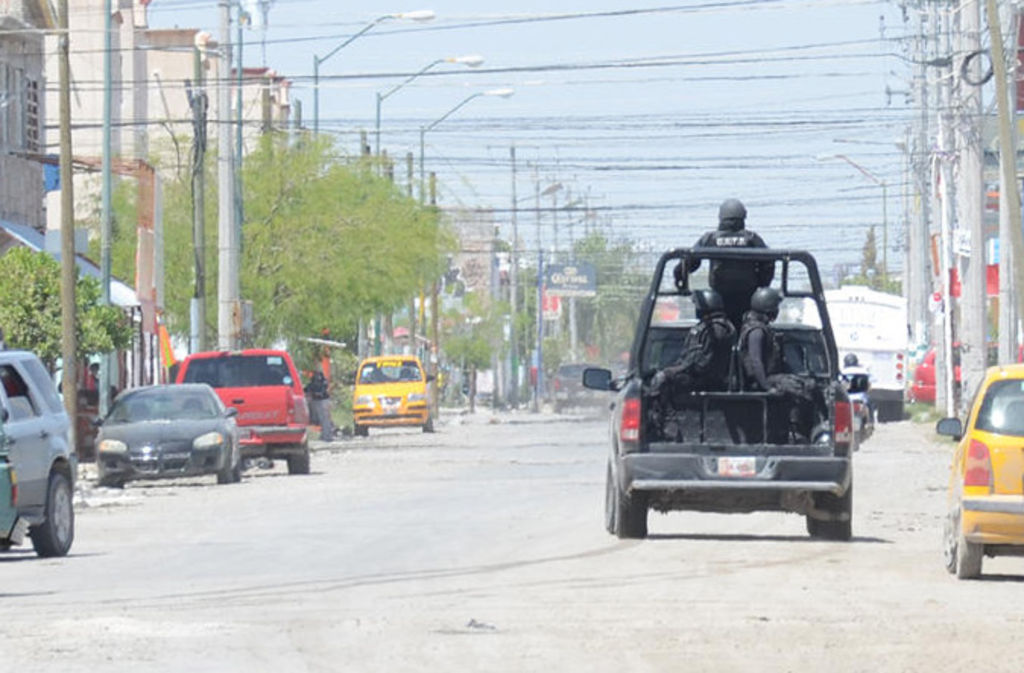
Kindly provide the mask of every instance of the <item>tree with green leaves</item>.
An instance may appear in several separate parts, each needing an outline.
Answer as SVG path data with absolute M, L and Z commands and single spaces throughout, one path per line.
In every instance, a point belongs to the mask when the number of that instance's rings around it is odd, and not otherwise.
M 61 356 L 61 306 L 60 297 L 61 265 L 46 252 L 36 252 L 20 246 L 9 251 L 0 258 L 0 322 L 7 347 L 32 351 L 37 354 L 51 372 Z M 79 275 L 76 284 L 76 328 L 79 357 L 110 352 L 129 347 L 132 336 L 131 326 L 125 313 L 114 305 L 100 305 L 101 289 L 98 279 Z
M 442 271 L 446 252 L 453 247 L 453 239 L 436 210 L 421 206 L 389 181 L 376 175 L 369 164 L 341 156 L 329 140 L 307 138 L 292 144 L 284 135 L 266 134 L 243 162 L 244 206 L 240 278 L 242 298 L 254 302 L 254 345 L 283 340 L 289 344 L 327 328 L 339 339 L 353 338 L 358 319 L 403 307 L 410 296 Z M 195 258 L 192 237 L 191 181 L 185 176 L 170 177 L 164 185 L 164 266 L 167 279 L 165 295 L 167 327 L 182 336 L 189 332 L 189 304 L 193 294 Z M 135 227 L 134 185 L 126 182 L 118 193 L 114 251 L 115 276 L 134 278 Z M 207 334 L 214 331 L 217 266 L 215 178 L 209 174 L 206 219 Z M 212 158 L 206 164 L 211 171 L 217 162 Z

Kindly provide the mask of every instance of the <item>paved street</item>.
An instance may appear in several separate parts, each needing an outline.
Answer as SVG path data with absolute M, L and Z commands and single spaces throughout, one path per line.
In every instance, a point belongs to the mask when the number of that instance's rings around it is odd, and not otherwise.
M 288 477 L 283 468 L 250 470 L 240 485 L 215 486 L 212 478 L 131 485 L 123 492 L 86 488 L 79 496 L 76 544 L 67 558 L 42 560 L 26 549 L 0 555 L 0 640 L 4 670 L 45 671 L 579 671 L 690 670 L 723 671 L 953 671 L 974 665 L 980 652 L 1002 651 L 990 670 L 1017 671 L 1024 669 L 1024 648 L 1009 635 L 1024 628 L 1021 600 L 1024 560 L 987 559 L 982 582 L 957 582 L 942 567 L 940 540 L 949 444 L 931 441 L 929 428 L 905 423 L 883 426 L 856 457 L 855 539 L 851 544 L 811 541 L 799 515 L 652 514 L 650 539 L 619 542 L 602 529 L 606 426 L 596 419 L 479 414 L 443 424 L 435 435 L 395 430 L 321 447 L 309 477 Z

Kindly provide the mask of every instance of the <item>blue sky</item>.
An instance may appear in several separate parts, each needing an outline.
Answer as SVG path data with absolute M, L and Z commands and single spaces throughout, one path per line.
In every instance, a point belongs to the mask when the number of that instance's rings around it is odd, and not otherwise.
M 478 69 L 446 64 L 410 84 L 383 103 L 382 145 L 393 157 L 418 152 L 419 130 L 473 93 L 501 87 L 515 88 L 514 97 L 477 98 L 426 135 L 426 168 L 438 172 L 441 204 L 500 208 L 498 220 L 507 225 L 511 200 L 510 145 L 517 146 L 519 198 L 533 194 L 535 181 L 563 183 L 557 204 L 588 195 L 601 225 L 657 249 L 691 243 L 704 230 L 714 226 L 718 202 L 732 195 L 744 200 L 750 213 L 748 223 L 773 246 L 806 247 L 817 254 L 825 271 L 838 263 L 857 263 L 868 226 L 882 224 L 882 190 L 845 161 L 826 158 L 842 153 L 888 184 L 889 262 L 898 268 L 902 209 L 902 155 L 897 145 L 914 113 L 898 92 L 887 106 L 886 88 L 907 90 L 909 74 L 898 39 L 909 31 L 893 3 L 868 0 L 730 0 L 665 3 L 551 1 L 508 4 L 445 0 L 387 4 L 380 1 L 277 0 L 271 9 L 266 48 L 268 66 L 291 79 L 311 125 L 313 54 L 323 55 L 382 14 L 430 8 L 437 16 L 431 23 L 385 20 L 321 65 L 321 130 L 337 134 L 343 147 L 356 152 L 358 132 L 374 128 L 375 95 L 438 58 L 480 53 L 486 62 Z M 154 27 L 196 26 L 218 34 L 217 4 L 192 0 L 153 0 L 149 21 Z M 247 32 L 246 65 L 261 65 L 260 32 Z M 551 245 L 551 224 L 544 223 L 544 246 Z M 535 248 L 531 225 L 526 247 Z

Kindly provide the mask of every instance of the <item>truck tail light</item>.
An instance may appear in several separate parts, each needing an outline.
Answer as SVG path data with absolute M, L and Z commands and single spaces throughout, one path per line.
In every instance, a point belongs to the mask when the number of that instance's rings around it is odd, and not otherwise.
M 848 401 L 836 401 L 834 407 L 834 416 L 833 435 L 837 449 L 841 449 L 848 452 L 852 445 L 854 436 L 853 431 L 853 416 L 852 403 Z
M 626 398 L 623 404 L 620 425 L 620 439 L 622 442 L 635 443 L 639 441 L 640 436 L 641 414 L 641 406 L 639 398 Z
M 972 440 L 968 448 L 964 473 L 964 486 L 970 486 L 991 487 L 992 481 L 991 462 L 989 448 L 983 443 L 977 440 Z
M 16 472 L 13 468 L 10 469 L 11 493 L 11 500 L 10 504 L 12 508 L 17 506 L 18 496 L 18 484 Z

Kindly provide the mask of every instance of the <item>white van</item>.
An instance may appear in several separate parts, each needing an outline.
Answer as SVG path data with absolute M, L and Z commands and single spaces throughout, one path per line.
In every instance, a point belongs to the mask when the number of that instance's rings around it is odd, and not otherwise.
M 908 334 L 905 299 L 899 296 L 873 290 L 864 286 L 850 285 L 824 292 L 841 363 L 848 354 L 856 355 L 860 364 L 869 371 L 871 385 L 869 396 L 880 422 L 901 420 L 903 416 L 904 394 L 906 386 Z

